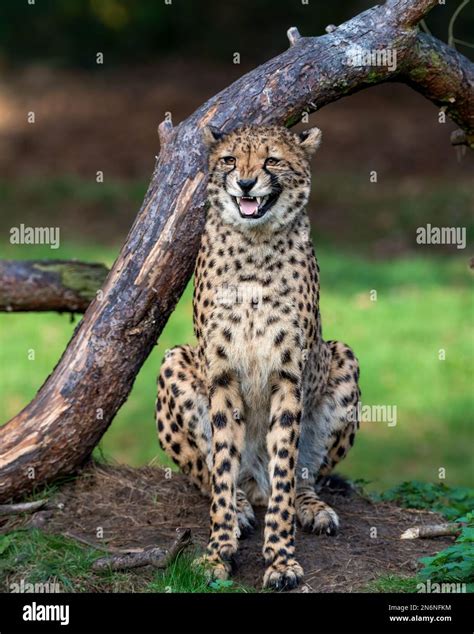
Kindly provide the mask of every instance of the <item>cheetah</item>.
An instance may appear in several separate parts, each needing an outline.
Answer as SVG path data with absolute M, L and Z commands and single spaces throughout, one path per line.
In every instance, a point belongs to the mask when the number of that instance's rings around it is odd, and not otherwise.
M 183 345 L 166 352 L 158 380 L 157 427 L 161 447 L 210 501 L 210 537 L 205 555 L 199 561 L 213 578 L 226 579 L 232 571 L 239 540 L 256 526 L 253 506 L 266 505 L 263 552 L 266 568 L 262 587 L 281 590 L 296 587 L 304 573 L 295 556 L 296 519 L 304 530 L 334 535 L 340 522 L 335 511 L 318 497 L 319 483 L 349 451 L 359 425 L 357 417 L 359 366 L 352 349 L 339 341 L 323 341 L 319 308 L 319 269 L 314 253 L 306 209 L 310 191 L 310 158 L 320 144 L 321 132 L 317 127 L 299 134 L 279 126 L 245 126 L 225 134 L 209 126 L 202 131 L 209 153 L 208 206 L 206 222 L 195 267 L 193 317 L 197 346 Z

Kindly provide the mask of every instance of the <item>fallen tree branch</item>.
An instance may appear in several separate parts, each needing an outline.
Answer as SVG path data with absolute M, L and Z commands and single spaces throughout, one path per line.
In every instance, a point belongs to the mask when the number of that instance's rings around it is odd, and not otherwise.
M 0 260 L 0 312 L 25 311 L 51 311 L 80 313 L 84 312 L 102 285 L 109 270 L 103 264 L 89 264 L 75 261 L 53 260 L 24 261 Z
M 462 526 L 460 523 L 443 523 L 441 524 L 427 525 L 412 527 L 403 532 L 399 539 L 433 538 L 444 536 L 457 536 L 460 534 Z
M 206 103 L 175 129 L 169 120 L 160 126 L 161 149 L 143 205 L 120 253 L 102 288 L 103 297 L 94 299 L 57 366 L 31 403 L 0 430 L 0 500 L 8 500 L 23 494 L 61 474 L 71 473 L 88 457 L 130 392 L 137 373 L 153 347 L 192 274 L 204 221 L 207 152 L 202 139 L 202 127 L 211 124 L 224 131 L 246 123 L 260 124 L 275 123 L 290 126 L 300 121 L 302 113 L 311 112 L 352 93 L 386 81 L 407 81 L 417 89 L 416 65 L 433 40 L 418 32 L 416 24 L 438 0 L 388 0 L 385 4 L 366 11 L 319 37 L 297 37 L 293 30 L 289 49 L 241 78 Z M 356 66 L 349 63 L 351 51 L 393 49 L 397 51 L 397 68 L 391 71 L 387 66 Z M 450 92 L 463 91 L 474 65 L 457 53 L 449 56 L 445 70 Z M 472 132 L 472 100 L 454 100 L 446 111 L 469 136 Z M 420 77 L 420 90 L 438 104 L 440 90 L 439 75 L 435 73 L 436 87 L 430 87 L 430 73 Z
M 177 536 L 170 549 L 165 549 L 158 547 L 145 548 L 140 551 L 136 551 L 120 554 L 115 554 L 110 556 L 97 559 L 92 565 L 93 571 L 116 570 L 124 570 L 151 565 L 156 568 L 165 568 L 187 547 L 191 544 L 191 533 L 190 529 L 177 529 Z
M 25 513 L 31 513 L 36 511 L 41 508 L 47 503 L 47 499 L 40 500 L 31 502 L 12 504 L 4 504 L 0 505 L 0 516 L 15 515 Z

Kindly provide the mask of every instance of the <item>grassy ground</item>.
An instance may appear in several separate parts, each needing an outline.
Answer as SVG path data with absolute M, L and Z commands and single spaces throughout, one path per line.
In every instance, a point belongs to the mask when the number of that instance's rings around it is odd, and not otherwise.
M 156 592 L 164 593 L 181 592 L 204 593 L 227 592 L 255 592 L 254 588 L 248 588 L 232 581 L 208 583 L 205 573 L 193 567 L 192 562 L 196 555 L 190 551 L 180 556 L 165 570 L 153 570 L 148 567 L 136 571 L 120 572 L 106 570 L 99 573 L 91 572 L 91 565 L 97 559 L 104 556 L 103 552 L 79 544 L 74 540 L 58 535 L 48 534 L 36 529 L 15 531 L 0 537 L 0 591 L 11 591 L 15 584 L 47 584 L 45 588 L 57 587 L 62 592 Z
M 365 422 L 352 451 L 340 470 L 351 477 L 369 480 L 378 489 L 412 478 L 437 482 L 440 467 L 446 470 L 446 484 L 468 484 L 471 455 L 469 437 L 472 412 L 473 340 L 469 329 L 473 306 L 468 286 L 470 282 L 465 256 L 411 257 L 372 262 L 343 251 L 317 247 L 322 273 L 322 309 L 325 338 L 341 338 L 354 348 L 360 360 L 363 405 L 397 405 L 397 423 L 394 427 L 381 422 Z M 4 420 L 12 416 L 31 399 L 53 367 L 71 336 L 76 323 L 71 323 L 69 316 L 53 314 L 0 314 L 0 363 L 4 371 L 1 392 Z M 165 349 L 177 344 L 192 341 L 191 290 L 189 286 L 154 350 L 140 372 L 131 395 L 102 441 L 101 449 L 107 458 L 133 465 L 165 461 L 156 440 L 153 416 L 156 378 Z M 2 257 L 26 258 L 43 257 L 75 258 L 112 264 L 118 250 L 90 244 L 64 243 L 58 251 L 43 246 L 15 247 L 5 244 Z M 372 290 L 377 291 L 377 301 L 370 300 Z M 445 361 L 439 358 L 440 349 L 445 350 Z M 34 361 L 29 359 L 30 350 L 34 350 Z
M 115 499 L 117 492 L 130 498 L 131 487 L 143 485 L 144 480 L 135 479 L 139 470 L 129 470 L 125 476 L 114 472 L 122 486 L 118 488 L 109 478 L 114 477 L 111 469 L 104 471 L 97 467 L 95 474 L 107 474 L 101 481 L 94 481 L 93 471 L 78 478 L 68 492 L 54 485 L 37 494 L 50 500 L 50 519 L 45 521 L 48 532 L 28 527 L 29 516 L 10 518 L 10 532 L 0 535 L 0 591 L 14 591 L 21 584 L 31 584 L 37 591 L 62 592 L 146 592 L 175 593 L 256 592 L 259 588 L 261 564 L 257 563 L 252 582 L 237 578 L 209 583 L 204 571 L 193 566 L 193 560 L 201 553 L 199 544 L 203 534 L 194 533 L 194 546 L 189 548 L 165 570 L 154 570 L 150 567 L 120 572 L 105 569 L 99 572 L 92 570 L 93 561 L 105 555 L 90 526 L 101 526 L 103 517 L 102 507 Z M 407 482 L 381 494 L 361 495 L 373 499 L 372 504 L 362 503 L 366 512 L 374 512 L 381 500 L 395 500 L 400 507 L 435 510 L 447 519 L 458 518 L 465 523 L 461 534 L 455 542 L 426 540 L 412 540 L 415 551 L 408 549 L 394 556 L 402 541 L 388 538 L 393 547 L 385 562 L 390 562 L 391 574 L 381 574 L 372 568 L 381 553 L 367 544 L 362 535 L 366 521 L 364 514 L 360 516 L 361 525 L 355 534 L 361 537 L 357 551 L 358 560 L 357 573 L 346 579 L 348 588 L 353 588 L 356 581 L 359 592 L 418 592 L 420 582 L 456 584 L 456 592 L 474 592 L 472 577 L 474 570 L 474 513 L 465 510 L 472 508 L 474 489 L 425 484 L 415 481 Z M 324 591 L 341 591 L 340 577 L 345 575 L 347 555 L 334 566 L 334 554 L 328 559 L 324 552 L 324 537 L 309 536 L 311 549 L 321 549 L 317 560 L 325 577 L 331 580 Z M 384 505 L 384 513 L 397 523 L 416 522 L 417 515 L 404 516 L 400 508 Z M 135 540 L 129 536 L 127 541 L 141 547 L 147 523 L 141 511 L 136 517 L 139 529 L 133 533 Z M 111 524 L 104 528 L 105 546 L 113 548 L 117 537 Z M 300 554 L 308 553 L 307 537 L 300 533 L 298 539 Z M 352 531 L 342 510 L 344 529 L 338 548 L 344 548 L 345 532 Z M 348 504 L 352 514 L 361 505 L 361 498 L 354 496 Z M 246 568 L 255 564 L 255 554 L 249 558 L 248 553 L 239 564 Z M 85 492 L 90 503 L 84 514 L 78 501 Z M 60 499 L 68 510 L 66 517 L 53 508 Z M 309 573 L 308 588 L 314 591 L 314 571 Z M 386 540 L 389 523 L 380 528 Z M 90 522 L 94 507 L 96 524 Z M 81 533 L 75 540 L 69 533 L 76 534 L 78 529 Z M 23 587 L 22 591 L 32 591 L 31 586 Z M 349 540 L 353 549 L 354 534 Z M 429 550 L 421 549 L 430 542 Z M 411 567 L 406 567 L 407 560 L 411 562 Z M 411 576 L 405 572 L 413 569 Z M 168 508 L 167 515 L 174 512 Z

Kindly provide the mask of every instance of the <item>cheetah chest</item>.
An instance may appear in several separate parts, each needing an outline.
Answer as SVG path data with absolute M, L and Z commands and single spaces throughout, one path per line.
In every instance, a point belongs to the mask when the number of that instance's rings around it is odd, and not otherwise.
M 272 376 L 282 371 L 286 365 L 291 365 L 295 348 L 295 343 L 303 340 L 301 327 L 292 304 L 288 304 L 290 309 L 286 316 L 271 306 L 267 307 L 261 303 L 250 303 L 232 307 L 232 318 L 224 329 L 220 320 L 220 327 L 216 328 L 215 342 L 224 349 L 230 368 L 235 371 L 239 379 L 242 396 L 247 405 L 261 408 L 263 403 L 267 401 L 270 393 Z M 224 333 L 220 337 L 219 330 Z

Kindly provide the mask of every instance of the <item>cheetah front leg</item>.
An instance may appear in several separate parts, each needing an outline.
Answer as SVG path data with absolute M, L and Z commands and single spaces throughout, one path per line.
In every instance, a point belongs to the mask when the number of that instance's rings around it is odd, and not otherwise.
M 210 380 L 210 411 L 212 431 L 212 447 L 210 537 L 205 556 L 198 561 L 205 567 L 213 578 L 227 579 L 232 569 L 234 555 L 237 549 L 240 532 L 238 521 L 237 481 L 245 435 L 243 416 L 243 405 L 236 376 L 232 371 L 224 370 Z
M 270 415 L 270 427 L 267 437 L 267 447 L 269 458 L 269 474 L 271 485 L 270 499 L 265 519 L 265 528 L 263 554 L 267 567 L 263 583 L 264 587 L 281 590 L 296 587 L 303 575 L 303 570 L 295 558 L 295 471 L 297 459 L 301 413 L 301 402 L 300 379 L 296 373 L 285 371 L 273 379 Z

